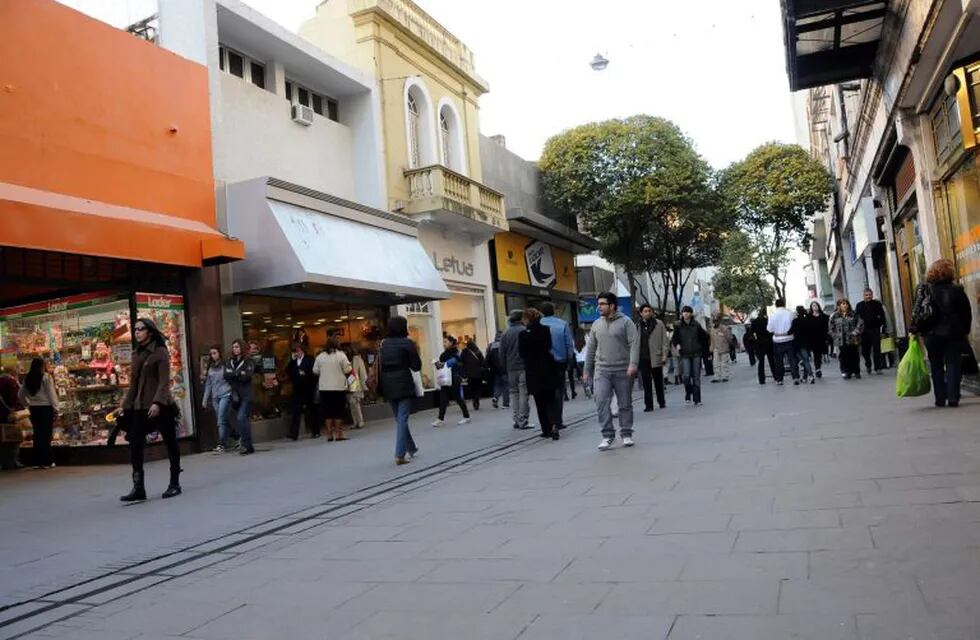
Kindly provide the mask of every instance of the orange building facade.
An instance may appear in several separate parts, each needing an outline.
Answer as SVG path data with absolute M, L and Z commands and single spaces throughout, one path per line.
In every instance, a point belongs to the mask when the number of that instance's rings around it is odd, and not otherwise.
M 127 390 L 132 349 L 131 321 L 140 316 L 153 317 L 167 336 L 171 353 L 171 388 L 182 410 L 186 448 L 208 447 L 213 431 L 195 411 L 194 382 L 200 374 L 199 356 L 213 343 L 222 343 L 217 265 L 244 258 L 244 244 L 217 231 L 206 68 L 50 0 L 0 0 L 0 366 L 22 378 L 32 358 L 43 357 L 54 376 L 63 411 L 54 438 L 57 462 L 116 461 L 125 452 L 106 449 L 107 415 Z M 31 435 L 28 422 L 21 418 L 24 458 L 29 461 Z M 4 439 L 16 438 L 18 430 L 4 429 Z

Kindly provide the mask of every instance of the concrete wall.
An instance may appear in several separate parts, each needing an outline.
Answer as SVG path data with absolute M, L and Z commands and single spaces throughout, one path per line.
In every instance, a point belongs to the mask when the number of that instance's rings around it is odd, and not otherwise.
M 221 109 L 222 117 L 215 131 L 215 173 L 218 180 L 230 183 L 262 176 L 272 176 L 347 199 L 356 200 L 352 134 L 347 126 L 316 115 L 312 126 L 304 126 L 291 121 L 289 102 L 274 93 L 255 86 L 227 73 L 221 73 Z

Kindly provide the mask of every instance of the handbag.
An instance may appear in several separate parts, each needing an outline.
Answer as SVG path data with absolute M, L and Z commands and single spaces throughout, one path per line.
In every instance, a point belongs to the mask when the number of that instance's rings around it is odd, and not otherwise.
M 885 336 L 881 338 L 880 345 L 880 351 L 882 354 L 891 353 L 895 352 L 895 344 L 894 337 L 890 336 Z
M 421 371 L 410 370 L 414 386 L 415 392 L 416 397 L 420 398 L 424 397 L 425 392 L 422 377 Z
M 961 356 L 961 373 L 964 375 L 976 375 L 980 374 L 980 367 L 969 343 L 964 342 L 963 350 Z
M 451 368 L 445 365 L 436 369 L 436 382 L 439 387 L 451 387 L 453 383 L 453 373 Z
M 357 375 L 353 370 L 347 376 L 347 388 L 348 392 L 353 393 L 358 393 L 362 391 L 363 387 Z

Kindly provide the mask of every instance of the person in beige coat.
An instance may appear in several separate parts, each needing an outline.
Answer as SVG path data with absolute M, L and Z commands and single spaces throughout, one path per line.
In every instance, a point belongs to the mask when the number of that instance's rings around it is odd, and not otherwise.
M 660 408 L 666 408 L 663 369 L 671 354 L 670 339 L 664 323 L 656 319 L 654 309 L 649 304 L 643 304 L 640 309 L 640 319 L 638 323 L 638 329 L 641 339 L 640 362 L 639 368 L 644 394 L 644 412 L 651 412 L 654 408 L 653 401 L 655 388 L 657 403 Z
M 364 398 L 364 391 L 367 381 L 367 372 L 363 357 L 358 353 L 354 351 L 352 347 L 348 347 L 345 352 L 350 361 L 353 372 L 356 376 L 358 381 L 357 390 L 352 392 L 348 387 L 347 398 L 348 406 L 352 420 L 352 428 L 359 429 L 364 426 L 364 418 L 361 404 Z
M 728 382 L 729 378 L 730 344 L 730 329 L 726 326 L 722 325 L 719 319 L 714 319 L 711 334 L 711 349 L 714 355 L 715 375 L 712 381 L 713 383 L 722 382 Z

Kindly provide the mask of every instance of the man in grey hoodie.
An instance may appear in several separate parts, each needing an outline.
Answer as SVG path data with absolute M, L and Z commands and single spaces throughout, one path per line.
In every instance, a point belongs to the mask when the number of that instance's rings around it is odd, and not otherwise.
M 631 394 L 633 382 L 638 370 L 640 341 L 638 331 L 634 322 L 619 312 L 616 296 L 611 293 L 603 293 L 598 296 L 599 319 L 593 324 L 588 338 L 587 355 L 583 380 L 586 384 L 592 378 L 602 437 L 598 450 L 605 451 L 612 447 L 616 435 L 610 405 L 614 393 L 619 410 L 620 433 L 624 446 L 633 447 L 633 414 Z
M 512 310 L 509 317 L 509 325 L 500 340 L 500 354 L 509 384 L 510 398 L 510 403 L 513 410 L 514 429 L 529 429 L 529 400 L 524 362 L 520 355 L 518 348 L 519 336 L 525 329 L 523 322 L 523 310 Z

